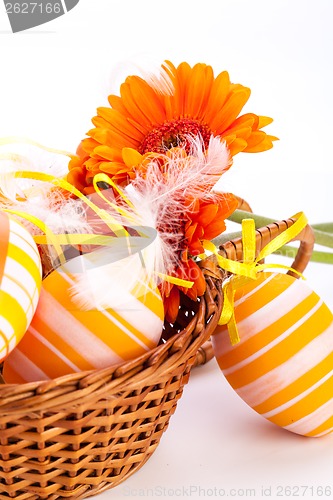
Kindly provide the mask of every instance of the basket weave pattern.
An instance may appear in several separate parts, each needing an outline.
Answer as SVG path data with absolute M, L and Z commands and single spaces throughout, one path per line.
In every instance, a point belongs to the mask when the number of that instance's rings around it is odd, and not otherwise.
M 165 324 L 163 342 L 157 348 L 134 360 L 102 370 L 73 374 L 50 381 L 16 385 L 0 385 L 0 499 L 15 498 L 19 500 L 34 499 L 83 498 L 94 495 L 117 485 L 143 465 L 155 450 L 181 395 L 193 365 L 202 363 L 211 356 L 211 346 L 206 349 L 202 347 L 213 332 L 218 322 L 223 302 L 221 286 L 223 276 L 212 257 L 201 263 L 207 282 L 207 292 L 197 303 L 183 297 L 176 325 Z M 295 269 L 303 271 L 310 257 L 313 246 L 313 238 L 311 230 L 308 226 L 298 238 L 302 241 L 294 265 Z M 290 219 L 257 231 L 257 248 L 258 252 L 267 242 L 292 224 L 294 220 Z M 235 260 L 242 260 L 242 240 L 234 240 L 221 247 L 221 254 Z
M 188 380 L 190 369 L 196 359 L 196 352 L 210 335 L 217 324 L 221 303 L 220 281 L 207 276 L 209 285 L 206 295 L 197 303 L 192 303 L 197 310 L 190 310 L 188 306 L 191 301 L 184 300 L 179 316 L 180 324 L 174 326 L 182 331 L 148 353 L 134 360 L 112 368 L 91 372 L 73 374 L 50 381 L 25 384 L 0 386 L 0 499 L 15 498 L 20 500 L 43 498 L 82 498 L 96 494 L 119 483 L 145 463 L 157 446 Z M 165 335 L 171 334 L 171 325 L 166 325 Z M 183 329 L 181 324 L 187 321 L 187 326 Z

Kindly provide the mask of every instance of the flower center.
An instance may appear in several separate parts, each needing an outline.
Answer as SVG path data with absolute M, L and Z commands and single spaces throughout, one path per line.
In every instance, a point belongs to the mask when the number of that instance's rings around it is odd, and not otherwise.
M 188 140 L 188 136 L 194 137 L 200 135 L 203 141 L 204 148 L 207 148 L 212 133 L 208 126 L 192 119 L 184 118 L 164 122 L 163 124 L 155 128 L 146 136 L 142 142 L 139 150 L 142 155 L 149 152 L 164 153 L 165 151 L 174 147 L 183 147 L 188 154 L 190 151 L 190 144 Z

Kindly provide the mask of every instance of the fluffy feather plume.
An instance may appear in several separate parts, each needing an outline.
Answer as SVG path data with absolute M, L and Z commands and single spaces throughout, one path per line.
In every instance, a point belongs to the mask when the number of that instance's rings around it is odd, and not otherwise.
M 75 258 L 57 270 L 70 273 L 74 280 L 71 293 L 75 302 L 80 310 L 107 309 L 119 310 L 127 307 L 129 294 L 139 297 L 146 294 L 150 285 L 155 287 L 155 283 L 149 282 L 143 262 L 144 247 L 147 243 L 143 237 L 113 238 L 109 246 Z
M 158 273 L 169 274 L 179 263 L 179 254 L 176 250 L 180 247 L 184 234 L 182 224 L 184 220 L 184 214 L 190 210 L 192 200 L 210 197 L 212 199 L 217 196 L 211 190 L 226 170 L 230 168 L 231 162 L 226 144 L 212 136 L 210 140 L 208 151 L 204 152 L 201 138 L 188 138 L 191 144 L 191 150 L 189 155 L 185 157 L 183 148 L 176 148 L 164 157 L 165 165 L 161 168 L 158 158 L 150 162 L 144 175 L 138 175 L 126 189 L 126 190 L 140 217 L 140 224 L 154 228 L 158 235 L 154 244 L 156 249 L 155 258 L 150 257 L 148 262 L 152 262 Z
M 169 74 L 170 70 L 167 63 L 161 67 L 160 60 L 155 60 L 151 55 L 143 54 L 135 54 L 135 60 L 130 60 L 122 61 L 112 69 L 112 78 L 110 82 L 108 82 L 107 90 L 114 89 L 114 93 L 118 92 L 119 85 L 127 78 L 127 75 L 135 75 L 142 78 L 153 88 L 156 93 L 163 95 L 172 95 L 175 91 L 173 82 Z
M 43 221 L 55 234 L 86 232 L 90 230 L 85 218 L 84 209 L 81 203 L 67 198 L 62 192 L 58 190 L 55 197 L 52 193 L 53 185 L 47 182 L 17 176 L 17 172 L 35 172 L 48 174 L 58 178 L 63 177 L 66 173 L 69 159 L 64 154 L 47 151 L 31 144 L 15 144 L 9 143 L 0 147 L 0 207 L 23 212 L 36 217 Z M 23 219 L 22 222 L 32 234 L 39 234 L 40 230 L 30 222 Z
M 59 189 L 55 190 L 51 183 L 40 181 L 30 178 L 21 178 L 19 172 L 43 173 L 58 178 L 63 177 L 67 169 L 68 159 L 65 154 L 48 151 L 35 145 L 9 142 L 0 148 L 0 209 L 7 209 L 26 214 L 28 218 L 16 216 L 32 235 L 41 235 L 43 231 L 28 219 L 30 215 L 43 223 L 55 234 L 65 234 L 88 233 L 92 230 L 86 220 L 85 207 L 81 202 L 69 198 Z M 40 251 L 44 275 L 49 273 L 55 267 L 59 265 L 58 256 L 52 245 L 40 245 Z
M 184 236 L 185 215 L 190 209 L 188 200 L 217 197 L 211 190 L 221 176 L 230 166 L 230 160 L 227 148 L 218 138 L 211 138 L 207 153 L 203 152 L 203 146 L 200 138 L 189 138 L 192 146 L 190 155 L 186 155 L 183 149 L 176 148 L 167 154 L 152 158 L 141 173 L 124 189 L 123 198 L 118 204 L 128 213 L 127 219 L 123 214 L 112 213 L 113 217 L 124 226 L 135 226 L 135 230 L 149 239 L 149 244 L 139 250 L 140 259 L 126 259 L 129 254 L 134 255 L 138 249 L 134 247 L 128 249 L 128 245 L 132 245 L 131 238 L 125 239 L 118 244 L 119 248 L 111 248 L 103 250 L 99 254 L 103 259 L 96 261 L 96 267 L 87 266 L 87 260 L 84 264 L 85 268 L 83 273 L 77 275 L 75 284 L 72 289 L 73 297 L 81 308 L 112 307 L 117 303 L 117 287 L 113 290 L 113 283 L 118 283 L 119 290 L 132 289 L 137 281 L 158 284 L 158 274 L 171 275 L 175 268 L 180 265 L 180 250 Z M 109 201 L 114 202 L 113 190 L 103 191 L 103 195 L 109 197 Z M 127 274 L 127 266 L 135 267 Z M 152 229 L 155 237 L 150 237 Z M 120 257 L 119 263 L 113 260 Z M 101 266 L 104 257 L 107 261 Z M 129 203 L 123 202 L 126 197 Z M 92 254 L 88 259 L 93 258 Z
M 164 95 L 172 95 L 174 92 L 174 86 L 170 77 L 166 69 L 162 68 L 156 64 L 156 65 L 152 66 L 141 71 L 142 76 L 145 81 L 158 93 Z
M 157 184 L 162 191 L 161 195 L 174 197 L 200 198 L 211 194 L 211 190 L 221 177 L 232 165 L 232 160 L 225 142 L 221 142 L 220 138 L 211 136 L 207 150 L 205 152 L 203 142 L 200 136 L 195 137 L 187 136 L 186 139 L 190 146 L 190 154 L 185 157 L 183 148 L 174 148 L 165 163 L 164 179 L 159 179 L 155 161 L 151 162 L 148 168 L 145 180 L 139 177 L 133 181 L 134 186 L 141 192 L 145 189 L 143 185 L 146 181 L 152 187 Z
M 47 173 L 56 177 L 62 177 L 66 175 L 69 159 L 66 153 L 56 152 L 39 146 L 32 141 L 21 139 L 9 138 L 7 139 L 0 139 L 0 194 L 14 202 L 18 197 L 25 197 L 25 192 L 29 192 L 33 189 L 38 190 L 42 190 L 49 189 L 50 185 L 31 179 L 23 179 L 15 176 L 16 172 L 23 171 L 30 171 Z

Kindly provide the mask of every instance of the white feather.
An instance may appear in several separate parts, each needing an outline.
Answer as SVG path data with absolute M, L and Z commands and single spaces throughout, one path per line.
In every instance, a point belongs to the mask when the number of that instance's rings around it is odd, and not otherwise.
M 148 83 L 158 94 L 165 95 L 173 95 L 175 90 L 172 80 L 169 75 L 170 69 L 167 63 L 161 67 L 160 61 L 150 55 L 144 54 L 136 54 L 133 60 L 120 61 L 112 70 L 112 74 L 110 80 L 107 84 L 106 90 L 116 94 L 121 86 L 122 82 L 126 81 L 128 77 L 127 75 L 131 75 L 140 77 Z
M 140 249 L 140 260 L 136 260 L 136 266 L 127 273 L 124 256 L 128 256 L 128 243 L 130 247 L 130 253 L 135 253 L 134 240 L 121 238 L 112 246 L 89 258 L 97 264 L 93 267 L 85 265 L 83 272 L 76 275 L 76 283 L 72 289 L 73 298 L 81 308 L 87 309 L 98 307 L 113 308 L 117 300 L 117 290 L 131 290 L 136 281 L 143 280 L 147 283 L 159 283 L 158 274 L 171 274 L 180 263 L 180 250 L 184 233 L 184 214 L 188 209 L 188 197 L 199 198 L 215 197 L 211 190 L 223 173 L 230 165 L 229 154 L 225 144 L 218 138 L 211 138 L 207 153 L 203 153 L 203 145 L 200 138 L 189 138 L 191 145 L 191 155 L 185 158 L 181 151 L 177 149 L 162 158 L 166 163 L 163 170 L 160 163 L 152 158 L 143 176 L 138 175 L 123 191 L 130 204 L 125 207 L 129 214 L 128 220 L 121 215 L 112 212 L 113 217 L 125 226 L 133 226 L 145 236 L 150 238 L 150 244 Z M 103 256 L 110 260 L 110 253 L 114 253 L 113 259 L 121 259 L 116 263 L 102 264 L 103 260 L 98 260 Z M 113 190 L 104 190 L 103 195 L 114 201 Z M 155 238 L 151 237 L 151 230 L 155 230 Z
M 15 172 L 22 171 L 30 171 L 47 173 L 56 177 L 61 177 L 67 174 L 69 158 L 64 154 L 47 151 L 35 145 L 24 143 L 14 143 L 10 142 L 7 144 L 0 141 L 0 194 L 14 202 L 18 197 L 23 198 L 33 190 L 36 196 L 40 190 L 43 192 L 50 189 L 50 184 L 34 180 L 15 177 Z
M 174 86 L 170 77 L 166 69 L 162 67 L 154 67 L 154 66 L 147 69 L 141 71 L 142 76 L 145 81 L 158 93 L 162 95 L 173 95 L 175 91 Z
M 57 191 L 56 199 L 52 194 L 53 184 L 28 178 L 23 178 L 18 175 L 19 172 L 35 172 L 48 174 L 57 177 L 63 176 L 66 171 L 68 159 L 64 154 L 46 151 L 34 145 L 21 143 L 10 143 L 0 145 L 0 208 L 24 213 L 28 216 L 32 216 L 42 221 L 54 234 L 77 233 L 91 233 L 91 228 L 86 219 L 85 208 L 81 201 L 66 198 Z M 51 245 L 47 246 L 43 245 L 43 259 L 54 267 L 56 263 L 56 256 Z M 32 235 L 43 234 L 40 229 L 26 218 L 17 216 Z
M 196 198 L 197 197 L 202 197 L 203 192 L 206 195 L 210 193 L 213 187 L 218 181 L 223 173 L 231 167 L 231 161 L 230 154 L 225 142 L 218 137 L 211 136 L 207 150 L 205 152 L 202 140 L 199 136 L 195 137 L 187 137 L 187 140 L 190 144 L 190 152 L 189 157 L 184 160 L 181 154 L 173 156 L 167 164 L 166 181 L 169 187 L 168 192 L 170 194 L 183 192 L 184 196 Z
M 130 293 L 142 295 L 148 288 L 149 281 L 147 277 L 142 255 L 142 243 L 145 238 L 138 237 L 130 238 L 128 242 L 125 238 L 114 238 L 114 242 L 110 246 L 73 259 L 57 270 L 71 273 L 75 280 L 75 284 L 71 287 L 71 293 L 78 308 L 82 310 L 118 308 L 126 306 L 126 301 Z M 136 286 L 141 282 L 141 288 Z

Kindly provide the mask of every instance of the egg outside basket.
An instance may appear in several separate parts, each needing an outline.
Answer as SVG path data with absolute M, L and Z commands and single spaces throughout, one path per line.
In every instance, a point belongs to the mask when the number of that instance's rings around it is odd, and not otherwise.
M 211 356 L 210 342 L 206 342 L 216 327 L 220 314 L 223 302 L 221 287 L 223 275 L 213 258 L 208 258 L 201 264 L 207 283 L 207 292 L 196 303 L 183 296 L 180 311 L 175 325 L 165 324 L 164 335 L 166 340 L 155 349 L 136 359 L 107 369 L 73 374 L 49 381 L 15 385 L 0 385 L 0 499 L 15 498 L 19 500 L 31 499 L 83 498 L 95 495 L 122 482 L 144 464 L 156 448 L 188 380 L 191 368 Z M 309 226 L 298 237 L 302 242 L 293 266 L 301 272 L 306 266 L 313 248 L 313 236 Z M 257 230 L 257 252 L 273 238 L 295 222 L 291 219 Z M 242 241 L 238 239 L 224 244 L 220 250 L 222 255 L 235 260 L 242 260 Z

